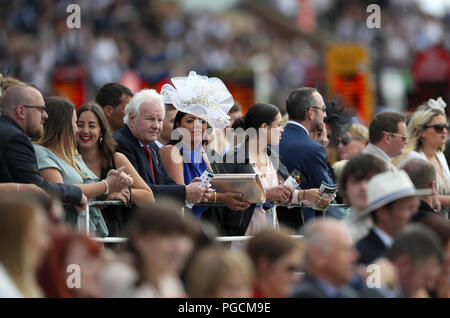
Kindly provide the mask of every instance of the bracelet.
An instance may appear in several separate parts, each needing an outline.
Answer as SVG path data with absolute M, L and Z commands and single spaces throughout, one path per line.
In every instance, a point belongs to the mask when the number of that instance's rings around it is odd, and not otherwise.
M 214 192 L 214 199 L 213 204 L 216 204 L 217 196 L 215 190 Z
M 303 196 L 302 201 L 306 200 L 305 199 L 305 194 L 306 190 L 303 190 Z
M 20 192 L 20 185 L 21 184 L 17 183 L 17 192 Z
M 104 179 L 102 180 L 101 181 L 105 183 L 106 187 L 106 192 L 105 190 L 104 195 L 108 195 L 109 193 L 109 186 L 106 180 Z

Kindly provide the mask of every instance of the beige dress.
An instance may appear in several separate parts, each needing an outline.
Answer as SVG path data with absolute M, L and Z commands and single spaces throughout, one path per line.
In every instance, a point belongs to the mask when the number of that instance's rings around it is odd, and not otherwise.
M 245 233 L 245 236 L 253 236 L 267 227 L 278 228 L 279 226 L 275 207 L 265 210 L 260 207 L 256 206 L 253 212 L 252 217 Z M 255 164 L 252 164 L 255 173 L 259 175 L 263 188 L 266 190 L 279 185 L 278 173 L 268 156 L 267 157 L 267 173 L 262 173 Z M 244 248 L 246 244 L 246 241 L 236 241 L 238 242 L 233 242 L 232 246 L 239 248 Z M 250 158 L 250 162 L 255 162 Z

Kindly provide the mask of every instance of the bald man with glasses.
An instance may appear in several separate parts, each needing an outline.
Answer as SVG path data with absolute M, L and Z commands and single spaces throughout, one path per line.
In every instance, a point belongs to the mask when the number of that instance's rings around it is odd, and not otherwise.
M 0 183 L 12 182 L 34 184 L 46 191 L 55 194 L 60 197 L 63 202 L 77 206 L 80 209 L 86 209 L 87 200 L 79 187 L 70 185 L 51 183 L 44 180 L 37 169 L 36 156 L 30 138 L 37 138 L 41 136 L 43 132 L 43 123 L 48 117 L 42 95 L 36 88 L 26 85 L 15 85 L 5 90 L 0 101 L 1 112 L 0 121 L 0 137 L 2 141 L 0 144 L 0 152 L 2 156 L 2 166 L 9 172 L 0 174 Z

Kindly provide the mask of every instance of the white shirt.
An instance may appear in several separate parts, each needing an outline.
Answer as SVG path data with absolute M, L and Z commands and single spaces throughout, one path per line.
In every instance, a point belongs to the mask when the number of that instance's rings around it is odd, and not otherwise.
M 299 126 L 306 131 L 306 132 L 309 137 L 309 132 L 304 126 L 299 123 L 295 121 L 290 121 L 286 124 L 293 124 Z
M 158 147 L 160 150 L 164 145 L 162 143 L 157 140 L 154 141 L 154 142 Z
M 389 162 L 392 162 L 391 157 L 385 152 L 380 148 L 378 146 L 374 145 L 373 146 L 375 147 L 386 157 Z
M 392 246 L 393 242 L 393 238 L 377 226 L 374 226 L 373 229 L 376 234 L 387 248 L 389 248 Z

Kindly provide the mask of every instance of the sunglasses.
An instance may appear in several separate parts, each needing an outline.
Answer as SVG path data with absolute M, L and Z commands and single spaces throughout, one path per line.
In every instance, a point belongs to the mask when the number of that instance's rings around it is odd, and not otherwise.
M 324 112 L 326 112 L 326 106 L 325 105 L 322 107 L 315 106 L 311 106 L 308 108 L 312 108 L 322 110 Z
M 387 134 L 391 134 L 390 135 L 395 137 L 399 137 L 404 141 L 402 142 L 406 142 L 408 138 L 407 136 L 395 133 L 384 131 L 383 132 L 383 133 Z
M 440 124 L 430 125 L 424 126 L 425 129 L 430 128 L 434 128 L 435 132 L 440 133 L 442 132 L 444 128 L 448 130 L 449 128 L 449 124 L 447 123 L 445 124 Z
M 358 138 L 353 138 L 347 135 L 343 135 L 340 139 L 337 140 L 337 145 L 341 144 L 342 142 L 343 146 L 346 146 L 354 140 L 358 141 L 362 141 L 362 139 Z
M 343 136 L 339 139 L 337 141 L 337 145 L 341 144 L 342 142 L 343 146 L 346 146 L 354 139 L 346 135 L 345 135 Z

